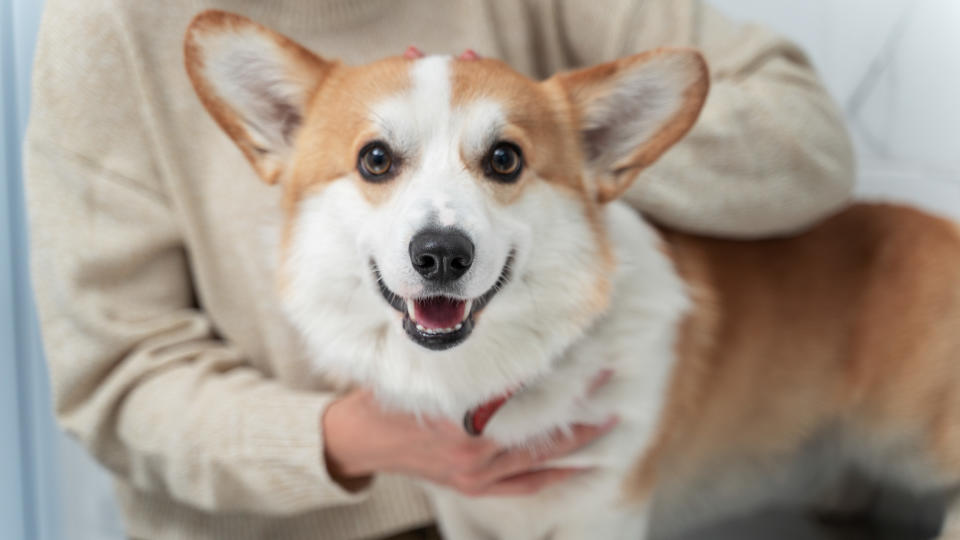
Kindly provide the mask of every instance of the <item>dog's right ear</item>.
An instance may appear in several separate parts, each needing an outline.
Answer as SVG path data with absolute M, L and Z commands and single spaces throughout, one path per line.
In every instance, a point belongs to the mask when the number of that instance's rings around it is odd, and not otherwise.
M 692 49 L 674 49 L 664 48 L 579 70 L 558 74 L 547 82 L 554 81 L 562 86 L 578 117 L 580 135 L 587 171 L 596 181 L 598 200 L 602 203 L 609 202 L 622 194 L 638 176 L 639 171 L 656 161 L 666 150 L 683 137 L 694 124 L 706 99 L 709 86 L 709 76 L 706 63 L 700 53 Z
M 290 157 L 296 135 L 306 115 L 309 102 L 322 81 L 336 65 L 319 57 L 290 39 L 239 15 L 211 10 L 197 14 L 187 29 L 184 46 L 186 68 L 195 90 L 206 108 L 221 127 L 236 143 L 261 177 L 269 184 L 277 181 Z

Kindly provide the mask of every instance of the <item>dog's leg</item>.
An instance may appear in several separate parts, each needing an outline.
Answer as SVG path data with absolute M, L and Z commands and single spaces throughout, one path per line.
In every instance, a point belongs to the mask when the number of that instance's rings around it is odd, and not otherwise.
M 565 524 L 554 531 L 549 540 L 580 540 L 594 538 L 601 538 L 605 540 L 646 540 L 650 537 L 648 532 L 649 524 L 647 509 L 638 510 L 634 507 L 621 512 L 605 512 L 599 516 L 594 516 L 590 519 Z
M 449 513 L 438 516 L 438 526 L 443 538 L 454 540 L 494 540 L 492 537 L 479 530 L 470 523 L 458 515 Z
M 433 498 L 437 523 L 443 538 L 453 540 L 494 540 L 491 536 L 474 525 L 458 506 L 457 502 L 448 496 Z

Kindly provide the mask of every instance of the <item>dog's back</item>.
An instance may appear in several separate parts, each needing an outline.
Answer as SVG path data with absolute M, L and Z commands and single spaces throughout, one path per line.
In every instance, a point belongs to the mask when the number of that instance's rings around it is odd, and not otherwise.
M 937 490 L 953 485 L 960 479 L 960 252 L 960 231 L 955 224 L 909 208 L 882 204 L 860 204 L 830 218 L 804 234 L 791 238 L 744 242 L 700 238 L 663 230 L 673 261 L 691 289 L 696 306 L 683 325 L 677 347 L 677 364 L 657 448 L 638 469 L 633 488 L 660 479 L 683 499 L 682 490 L 709 485 L 722 491 L 724 474 L 745 490 L 767 491 L 757 483 L 800 483 L 810 490 L 830 473 L 849 464 L 917 490 Z

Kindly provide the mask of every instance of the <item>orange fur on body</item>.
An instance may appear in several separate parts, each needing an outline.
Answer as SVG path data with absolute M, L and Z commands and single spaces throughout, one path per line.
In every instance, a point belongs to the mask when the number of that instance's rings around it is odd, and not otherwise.
M 916 449 L 913 459 L 929 465 L 944 487 L 960 478 L 960 309 L 960 233 L 954 224 L 906 207 L 861 203 L 842 212 L 795 238 L 743 242 L 708 239 L 662 229 L 666 249 L 689 286 L 696 306 L 685 320 L 676 347 L 678 358 L 657 442 L 638 464 L 626 490 L 634 496 L 648 492 L 655 484 L 690 481 L 727 462 L 739 460 L 788 460 L 823 429 L 836 428 L 864 444 Z

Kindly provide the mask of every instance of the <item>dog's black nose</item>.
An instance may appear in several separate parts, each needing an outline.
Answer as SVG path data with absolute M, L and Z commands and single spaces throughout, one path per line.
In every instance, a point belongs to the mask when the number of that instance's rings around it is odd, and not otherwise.
M 453 229 L 445 230 L 430 230 L 421 232 L 414 236 L 409 245 L 409 254 L 413 266 L 425 279 L 441 284 L 449 283 L 458 279 L 465 274 L 473 262 L 474 246 L 470 239 L 460 231 Z

